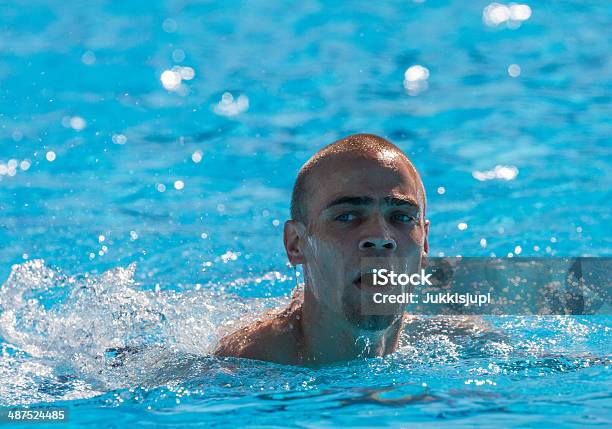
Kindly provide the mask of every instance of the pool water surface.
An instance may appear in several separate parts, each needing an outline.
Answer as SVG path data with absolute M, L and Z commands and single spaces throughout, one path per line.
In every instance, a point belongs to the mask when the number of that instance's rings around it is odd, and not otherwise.
M 384 358 L 362 359 L 315 369 L 209 356 L 222 335 L 270 308 L 286 304 L 297 279 L 287 264 L 282 238 L 293 182 L 301 165 L 321 147 L 351 133 L 368 132 L 386 137 L 406 152 L 421 173 L 427 191 L 430 253 L 434 256 L 610 256 L 612 69 L 612 9 L 606 1 L 531 2 L 518 5 L 460 0 L 377 2 L 356 1 L 246 2 L 238 1 L 64 2 L 47 0 L 4 2 L 0 12 L 0 406 L 68 406 L 70 427 L 145 425 L 207 427 L 337 427 L 341 426 L 438 427 L 567 427 L 612 425 L 610 382 L 610 316 L 488 317 L 490 323 L 508 335 L 499 341 L 455 340 L 444 335 L 423 338 Z

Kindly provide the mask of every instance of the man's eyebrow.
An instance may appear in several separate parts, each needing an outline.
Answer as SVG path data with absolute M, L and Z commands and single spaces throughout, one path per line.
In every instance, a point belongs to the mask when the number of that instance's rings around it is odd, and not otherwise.
M 413 206 L 417 208 L 419 207 L 417 202 L 412 198 L 406 196 L 402 196 L 394 197 L 388 196 L 390 197 L 385 197 L 385 202 L 390 205 L 397 206 L 408 205 Z
M 371 205 L 374 203 L 374 199 L 370 197 L 360 196 L 344 196 L 337 198 L 328 204 L 324 209 L 328 209 L 334 206 L 341 205 L 349 205 L 360 206 Z M 393 206 L 402 206 L 407 205 L 419 208 L 418 204 L 413 198 L 405 196 L 389 196 L 384 198 L 385 204 Z
M 369 197 L 344 196 L 343 196 L 334 200 L 328 204 L 325 208 L 325 210 L 337 205 L 344 205 L 344 204 L 360 206 L 365 205 L 370 205 L 374 202 L 373 198 Z

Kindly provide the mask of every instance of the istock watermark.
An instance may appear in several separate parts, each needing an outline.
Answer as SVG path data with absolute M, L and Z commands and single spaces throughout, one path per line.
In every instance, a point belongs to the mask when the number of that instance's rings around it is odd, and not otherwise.
M 392 285 L 396 286 L 400 285 L 403 286 L 410 285 L 417 286 L 432 285 L 430 278 L 432 273 L 425 274 L 425 269 L 421 269 L 419 273 L 414 273 L 410 274 L 406 273 L 397 273 L 391 270 L 383 269 L 373 269 L 373 286 L 380 286 Z
M 414 293 L 388 294 L 380 292 L 375 292 L 372 297 L 373 302 L 377 304 L 394 304 L 398 303 L 403 304 L 432 304 L 445 305 L 454 304 L 461 305 L 465 307 L 472 306 L 476 306 L 480 307 L 491 303 L 491 294 L 451 293 L 446 292 L 432 293 L 426 293 L 422 295 Z
M 535 258 L 458 257 L 450 258 L 428 258 L 424 267 L 418 261 L 396 257 L 379 258 L 361 258 L 361 282 L 355 293 L 360 295 L 361 315 L 390 315 L 406 311 L 412 314 L 435 315 L 441 314 L 484 315 L 565 315 L 612 314 L 612 258 L 579 257 Z

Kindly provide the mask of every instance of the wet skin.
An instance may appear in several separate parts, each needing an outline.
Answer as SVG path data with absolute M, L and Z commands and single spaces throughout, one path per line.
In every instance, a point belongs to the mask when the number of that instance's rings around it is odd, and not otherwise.
M 378 317 L 367 316 L 363 304 L 373 302 L 365 296 L 373 292 L 360 281 L 362 270 L 362 258 L 393 258 L 402 262 L 401 272 L 417 272 L 427 251 L 427 235 L 428 223 L 424 220 L 423 193 L 420 188 L 420 181 L 411 167 L 396 154 L 390 153 L 371 159 L 356 159 L 350 156 L 339 156 L 323 165 L 311 182 L 311 189 L 316 189 L 308 203 L 309 222 L 306 228 L 290 220 L 286 228 L 285 244 L 290 261 L 294 264 L 303 264 L 306 284 L 306 306 L 316 308 L 319 317 L 326 316 L 331 319 L 326 322 L 341 325 L 346 322 L 346 326 L 337 326 L 339 330 L 350 331 L 353 327 L 373 331 L 378 331 L 387 327 L 402 313 L 402 309 L 397 308 L 394 316 Z

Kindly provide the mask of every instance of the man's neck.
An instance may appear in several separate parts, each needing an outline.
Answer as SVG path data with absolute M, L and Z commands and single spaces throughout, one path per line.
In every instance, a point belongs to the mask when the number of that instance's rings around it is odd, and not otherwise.
M 350 324 L 344 317 L 330 311 L 319 303 L 306 287 L 301 314 L 301 324 L 303 338 L 301 348 L 302 359 L 304 364 L 323 364 L 350 360 L 360 357 L 372 357 L 383 356 L 395 351 L 398 345 L 400 332 L 403 325 L 403 320 L 400 316 L 386 329 L 378 331 L 373 331 L 361 329 Z

